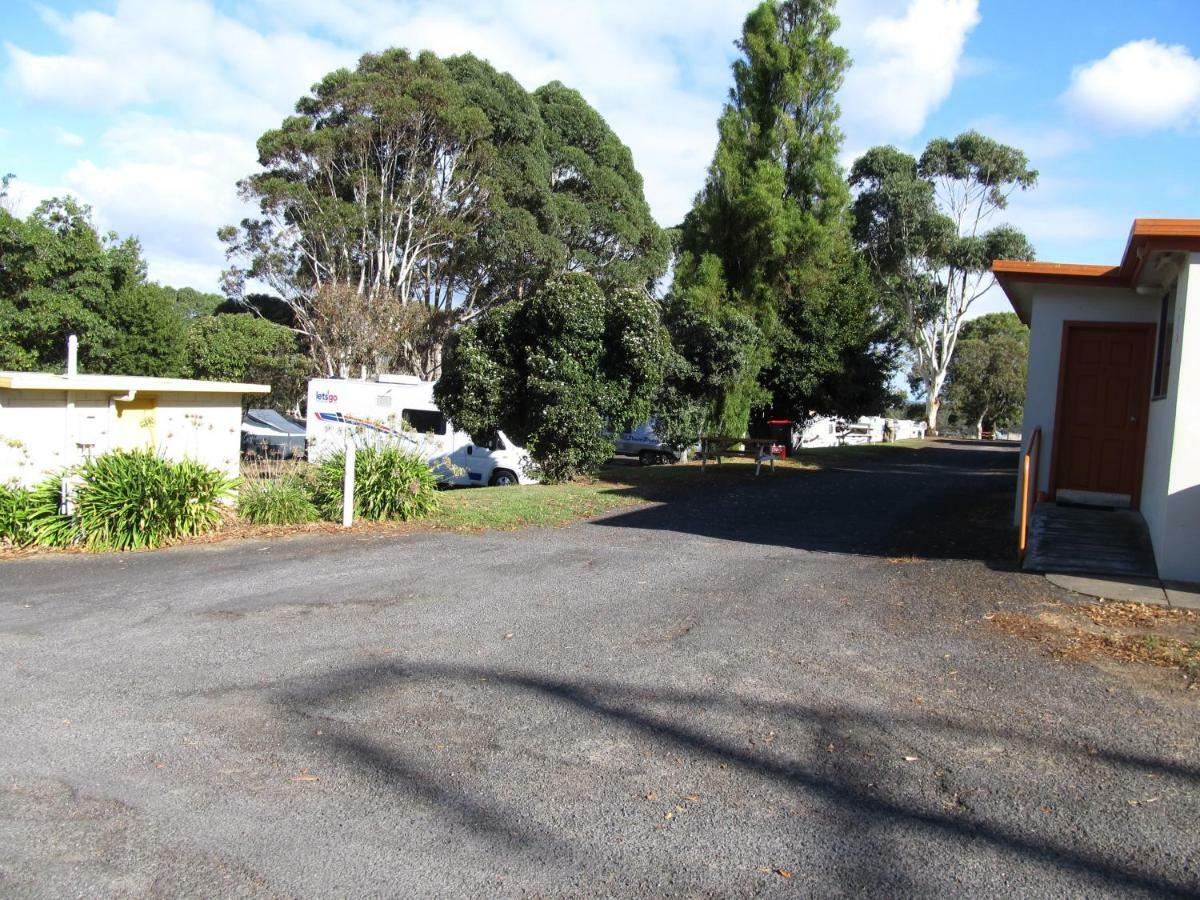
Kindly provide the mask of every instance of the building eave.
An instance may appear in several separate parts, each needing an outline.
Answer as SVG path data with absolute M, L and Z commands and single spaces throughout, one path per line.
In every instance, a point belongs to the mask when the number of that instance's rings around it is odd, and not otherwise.
M 997 281 L 1022 321 L 1029 324 L 1031 296 L 1030 286 L 1037 284 L 1079 286 L 1097 288 L 1133 288 L 1138 284 L 1146 262 L 1153 253 L 1181 251 L 1200 252 L 1200 219 L 1157 219 L 1143 218 L 1134 220 L 1120 265 L 1112 266 L 1012 260 L 996 260 L 991 267 Z
M 114 375 L 74 375 L 28 372 L 0 372 L 0 389 L 47 391 L 87 391 L 103 393 L 124 394 L 129 392 L 218 394 L 227 395 L 268 394 L 271 386 L 262 384 Z

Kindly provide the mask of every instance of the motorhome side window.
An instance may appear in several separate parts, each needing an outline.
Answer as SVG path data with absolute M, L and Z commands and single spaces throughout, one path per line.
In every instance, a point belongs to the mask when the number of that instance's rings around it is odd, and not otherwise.
M 470 436 L 475 446 L 493 451 L 505 449 L 503 443 L 495 432 L 489 432 Z
M 1162 296 L 1160 311 L 1160 318 L 1157 339 L 1153 390 L 1152 395 L 1153 399 L 1160 399 L 1166 396 L 1169 388 L 1175 305 L 1174 301 L 1175 291 L 1172 290 Z
M 424 434 L 431 433 L 441 435 L 446 432 L 446 418 L 437 410 L 411 410 L 405 409 L 402 413 L 402 418 L 412 430 Z

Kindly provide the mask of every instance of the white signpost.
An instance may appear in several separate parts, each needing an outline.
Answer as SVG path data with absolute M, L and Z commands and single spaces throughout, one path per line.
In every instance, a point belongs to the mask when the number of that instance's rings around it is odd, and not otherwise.
M 343 490 L 344 494 L 342 525 L 347 528 L 353 524 L 356 451 L 355 441 L 350 440 L 347 444 L 345 454 L 345 465 Z

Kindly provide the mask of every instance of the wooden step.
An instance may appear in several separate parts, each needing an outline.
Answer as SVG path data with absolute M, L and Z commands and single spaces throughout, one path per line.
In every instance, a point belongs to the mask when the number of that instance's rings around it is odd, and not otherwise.
M 1042 503 L 1035 508 L 1030 522 L 1028 551 L 1023 566 L 1026 571 L 1114 576 L 1136 578 L 1157 578 L 1157 570 L 1147 525 L 1140 514 L 1133 510 L 1093 508 Z

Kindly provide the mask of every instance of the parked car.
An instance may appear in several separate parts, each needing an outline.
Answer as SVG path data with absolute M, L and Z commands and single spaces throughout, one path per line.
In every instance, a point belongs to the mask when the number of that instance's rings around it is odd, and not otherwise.
M 631 430 L 619 433 L 615 439 L 615 454 L 619 456 L 636 457 L 645 466 L 678 462 L 684 455 L 661 441 L 654 431 L 654 420 L 652 419 Z

